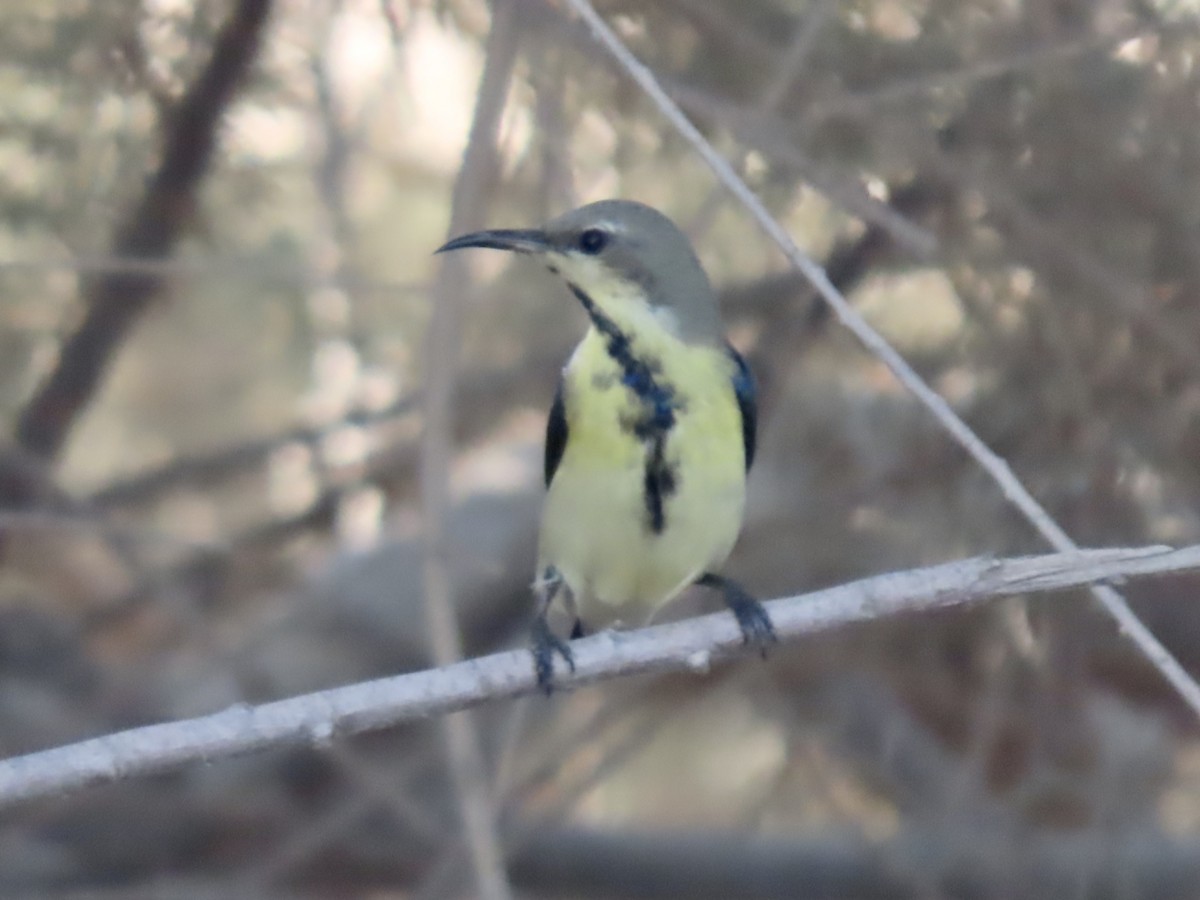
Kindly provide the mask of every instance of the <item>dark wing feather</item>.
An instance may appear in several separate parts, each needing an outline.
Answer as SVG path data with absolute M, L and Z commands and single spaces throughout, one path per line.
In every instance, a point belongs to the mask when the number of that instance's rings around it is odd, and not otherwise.
M 745 462 L 747 473 L 755 457 L 756 445 L 757 405 L 757 390 L 754 376 L 744 358 L 731 345 L 727 345 L 727 349 L 736 366 L 733 382 L 733 386 L 741 415 Z
M 544 455 L 544 481 L 546 488 L 550 485 L 565 450 L 568 436 L 568 427 L 565 413 L 564 394 L 564 382 L 560 379 L 548 417 Z

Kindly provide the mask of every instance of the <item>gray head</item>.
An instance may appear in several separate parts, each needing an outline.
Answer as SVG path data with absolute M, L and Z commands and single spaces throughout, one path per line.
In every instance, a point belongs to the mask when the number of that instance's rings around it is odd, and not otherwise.
M 438 252 L 471 247 L 485 247 L 537 255 L 552 270 L 616 320 L 627 320 L 632 316 L 657 323 L 687 342 L 717 342 L 722 333 L 715 294 L 685 234 L 668 218 L 648 205 L 626 200 L 605 200 L 578 208 L 555 219 L 538 230 L 497 229 L 468 234 L 446 243 Z

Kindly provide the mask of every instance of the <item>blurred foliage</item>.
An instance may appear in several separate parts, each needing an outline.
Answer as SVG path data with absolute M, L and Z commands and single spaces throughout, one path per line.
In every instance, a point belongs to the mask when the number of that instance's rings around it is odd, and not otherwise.
M 152 265 L 164 286 L 79 416 L 61 460 L 0 447 L 0 486 L 21 485 L 0 515 L 0 754 L 14 754 L 138 724 L 422 666 L 425 662 L 415 473 L 428 289 L 474 104 L 489 16 L 483 0 L 301 0 L 277 4 L 252 75 L 223 119 L 218 153 L 190 205 L 190 229 L 170 258 Z M 607 0 L 597 6 L 836 282 L 990 444 L 1081 544 L 1200 542 L 1200 138 L 1200 33 L 1194 4 L 1131 0 Z M 1060 897 L 1191 897 L 1200 857 L 1200 730 L 1167 688 L 1083 597 L 1011 600 L 974 613 L 885 622 L 790 646 L 704 677 L 638 680 L 483 710 L 481 720 L 519 890 L 541 896 L 720 896 L 719 866 L 752 896 Z M 667 124 L 557 3 L 527 0 L 487 208 L 494 225 L 528 225 L 581 201 L 627 195 L 664 208 L 691 233 L 723 297 L 732 340 L 750 354 L 766 395 L 746 530 L 729 570 L 763 596 L 790 594 L 862 575 L 973 554 L 1027 552 L 1042 546 L 991 483 L 828 315 Z M 19 810 L 0 826 L 0 895 L 66 896 L 82 888 L 243 896 L 459 896 L 468 891 L 437 729 L 415 727 L 322 748 L 282 751 Z M 0 6 L 0 417 L 10 434 L 79 322 L 90 283 L 148 262 L 113 258 L 114 235 L 147 188 L 181 97 L 203 72 L 236 0 L 13 0 Z M 535 267 L 477 254 L 462 339 L 451 539 L 463 637 L 471 653 L 523 641 L 539 492 L 540 435 L 556 372 L 584 324 L 565 291 Z M 1200 672 L 1200 582 L 1178 578 L 1127 586 L 1138 612 L 1193 673 Z M 798 861 L 832 879 L 825 893 L 796 874 Z

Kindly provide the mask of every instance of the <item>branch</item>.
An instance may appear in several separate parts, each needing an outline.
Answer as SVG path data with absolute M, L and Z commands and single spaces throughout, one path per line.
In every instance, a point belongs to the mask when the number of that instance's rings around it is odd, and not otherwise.
M 272 454 L 289 444 L 300 443 L 311 446 L 318 445 L 331 434 L 347 426 L 375 426 L 406 416 L 416 408 L 420 400 L 419 392 L 400 397 L 380 410 L 354 410 L 334 422 L 323 425 L 302 425 L 289 428 L 275 434 L 220 448 L 210 452 L 178 457 L 162 465 L 105 485 L 87 497 L 88 503 L 99 508 L 126 506 L 153 501 L 166 491 L 183 486 L 191 488 L 207 487 L 265 464 Z
M 424 388 L 425 421 L 420 450 L 420 489 L 424 545 L 422 575 L 425 619 L 433 659 L 438 666 L 449 666 L 464 657 L 449 568 L 447 520 L 450 506 L 450 474 L 461 323 L 468 278 L 465 261 L 454 256 L 442 261 L 432 291 L 433 313 L 427 330 Z M 471 128 L 451 202 L 450 235 L 480 228 L 486 213 L 490 190 L 499 169 L 498 136 L 517 61 L 519 0 L 491 0 L 492 18 Z M 504 869 L 503 854 L 496 832 L 496 816 L 478 731 L 470 716 L 448 716 L 443 723 L 451 775 L 479 896 L 487 900 L 511 900 L 513 894 Z
M 174 110 L 158 170 L 150 180 L 143 198 L 116 236 L 113 256 L 149 260 L 166 259 L 189 219 L 195 191 L 212 158 L 219 122 L 255 57 L 270 8 L 271 0 L 241 0 L 218 36 L 208 65 Z M 23 410 L 17 428 L 17 442 L 23 448 L 47 460 L 59 454 L 75 421 L 97 390 L 107 366 L 136 320 L 163 288 L 164 278 L 154 272 L 110 272 L 97 279 L 87 293 L 85 318 L 62 348 L 58 365 Z
M 258 706 L 240 704 L 207 716 L 134 729 L 0 761 L 0 807 L 87 786 L 149 774 L 192 762 L 213 760 L 294 742 L 328 743 L 334 736 L 378 729 L 535 692 L 538 688 L 527 651 L 513 650 L 426 670 L 303 695 Z M 1200 569 L 1200 545 L 1177 550 L 1165 547 L 1090 550 L 1008 559 L 974 558 L 921 569 L 890 573 L 803 595 L 770 601 L 766 604 L 779 638 L 783 641 L 849 624 L 909 613 L 976 605 L 989 598 L 1030 592 L 1060 590 L 1106 580 Z M 607 632 L 573 642 L 576 671 L 557 673 L 557 685 L 570 687 L 642 672 L 685 671 L 706 672 L 713 661 L 747 652 L 736 619 L 726 611 L 626 633 Z
M 855 897 L 876 900 L 914 900 L 921 897 L 1024 898 L 1028 900 L 1069 897 L 1091 900 L 1168 900 L 1190 896 L 1200 874 L 1200 844 L 1191 839 L 1173 839 L 1149 829 L 1086 834 L 1014 834 L 999 828 L 948 826 L 940 829 L 905 823 L 897 834 L 880 843 L 836 827 L 814 836 L 748 836 L 743 832 L 712 830 L 663 830 L 617 831 L 572 827 L 538 832 L 513 861 L 514 880 L 537 896 L 649 900 L 686 897 L 690 900 L 773 900 L 782 896 L 801 896 L 813 900 Z
M 785 228 L 776 221 L 758 197 L 664 91 L 650 70 L 638 61 L 587 0 L 567 0 L 593 34 L 704 161 L 784 253 L 790 263 L 808 279 L 845 326 L 876 356 L 934 417 L 938 424 L 979 464 L 1010 502 L 1053 548 L 1063 553 L 1078 550 L 1078 546 L 1020 481 L 1003 458 L 994 452 L 955 412 L 948 402 L 924 381 L 912 367 L 833 285 L 826 272 L 798 247 Z M 1118 592 L 1106 585 L 1093 585 L 1090 592 L 1121 631 L 1174 688 L 1196 715 L 1200 716 L 1200 685 L 1141 621 Z

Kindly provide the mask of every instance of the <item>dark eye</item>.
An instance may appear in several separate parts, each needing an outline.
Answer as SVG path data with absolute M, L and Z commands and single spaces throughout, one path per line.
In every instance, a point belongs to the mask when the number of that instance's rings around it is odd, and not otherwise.
M 590 255 L 597 255 L 604 249 L 609 240 L 609 236 L 605 231 L 593 228 L 585 230 L 580 234 L 578 241 L 578 246 L 583 253 Z

